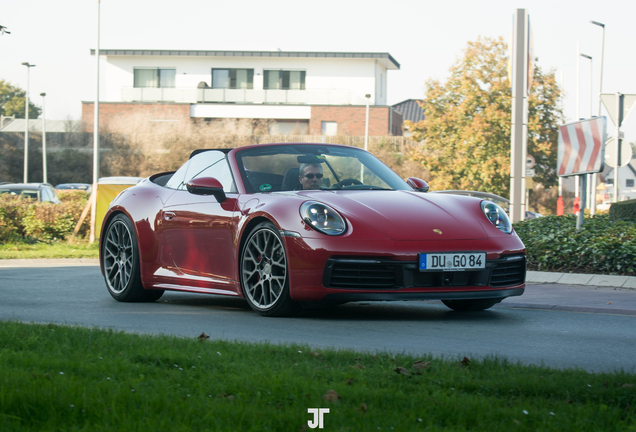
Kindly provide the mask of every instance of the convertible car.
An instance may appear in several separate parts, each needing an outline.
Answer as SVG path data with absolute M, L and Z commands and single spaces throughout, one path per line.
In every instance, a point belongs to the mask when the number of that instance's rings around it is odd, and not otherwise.
M 485 310 L 507 297 L 521 295 L 525 289 L 526 251 L 503 209 L 491 201 L 472 197 L 429 193 L 427 183 L 414 177 L 405 181 L 373 155 L 356 147 L 322 144 L 265 144 L 232 149 L 196 150 L 177 172 L 159 173 L 120 193 L 111 203 L 103 221 L 99 260 L 108 291 L 117 301 L 155 301 L 167 290 L 185 291 L 244 297 L 253 310 L 264 316 L 285 316 L 300 308 L 356 301 L 373 301 L 438 299 L 453 310 Z

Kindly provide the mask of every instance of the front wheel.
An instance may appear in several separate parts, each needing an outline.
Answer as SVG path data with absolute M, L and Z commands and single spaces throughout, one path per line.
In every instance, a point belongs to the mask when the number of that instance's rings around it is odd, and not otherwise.
M 282 239 L 276 227 L 270 222 L 262 222 L 251 231 L 243 249 L 240 260 L 240 269 L 241 287 L 244 295 L 252 309 L 263 316 L 281 316 L 288 315 L 297 308 L 297 303 L 291 300 L 289 287 L 288 268 L 285 251 Z
M 485 299 L 463 300 L 441 300 L 447 307 L 456 311 L 478 311 L 485 310 L 489 308 L 502 301 L 504 298 L 497 298 L 493 299 Z
M 145 290 L 142 285 L 140 273 L 140 268 L 138 248 L 135 232 L 131 221 L 123 214 L 117 214 L 110 222 L 105 231 L 105 235 L 102 246 L 103 250 L 101 256 L 107 288 L 112 297 L 119 301 L 126 302 L 134 302 L 155 301 L 162 296 L 164 290 Z

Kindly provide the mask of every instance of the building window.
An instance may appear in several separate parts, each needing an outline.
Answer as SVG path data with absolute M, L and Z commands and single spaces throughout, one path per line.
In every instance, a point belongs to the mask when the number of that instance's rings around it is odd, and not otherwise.
M 333 121 L 322 121 L 321 124 L 321 134 L 324 135 L 329 136 L 333 136 L 337 135 L 337 122 Z
M 272 121 L 269 125 L 269 135 L 308 135 L 309 125 L 308 121 L 284 120 L 278 120 Z
M 253 89 L 253 83 L 254 69 L 212 69 L 212 88 L 217 89 Z
M 172 68 L 134 68 L 134 88 L 175 88 L 175 83 L 176 69 Z
M 264 89 L 269 90 L 274 90 L 278 89 L 285 90 L 305 90 L 305 81 L 306 71 L 264 70 Z
M 626 187 L 634 187 L 634 179 L 626 179 Z

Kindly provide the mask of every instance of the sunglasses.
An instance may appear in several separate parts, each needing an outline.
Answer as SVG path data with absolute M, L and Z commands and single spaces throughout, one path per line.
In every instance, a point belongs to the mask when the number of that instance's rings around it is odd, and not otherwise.
M 312 173 L 308 173 L 310 174 L 305 174 L 304 177 L 308 179 L 313 179 L 314 177 L 314 175 L 317 179 L 321 179 L 323 178 L 323 174 L 321 173 L 316 174 Z

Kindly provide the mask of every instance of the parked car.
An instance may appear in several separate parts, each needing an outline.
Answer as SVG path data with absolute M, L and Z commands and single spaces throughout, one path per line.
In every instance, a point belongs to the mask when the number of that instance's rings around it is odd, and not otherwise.
M 454 310 L 485 310 L 507 297 L 521 295 L 525 289 L 526 251 L 504 210 L 494 202 L 455 195 L 426 193 L 428 186 L 423 180 L 410 178 L 406 182 L 373 155 L 355 147 L 324 144 L 263 144 L 232 149 L 198 150 L 175 172 L 156 174 L 121 192 L 110 204 L 103 221 L 100 242 L 100 265 L 109 294 L 118 301 L 154 301 L 166 290 L 186 291 L 244 297 L 255 312 L 267 316 L 285 315 L 315 302 L 338 303 L 353 301 L 438 299 Z M 303 190 L 302 183 L 316 181 L 315 189 Z
M 86 193 L 91 193 L 92 189 L 92 185 L 91 184 L 83 183 L 63 183 L 55 186 L 56 191 L 57 190 L 80 190 L 88 192 Z
M 486 192 L 476 191 L 448 190 L 442 191 L 434 191 L 434 193 L 439 193 L 460 195 L 469 196 L 480 198 L 489 200 L 495 203 L 501 207 L 509 214 L 510 202 L 509 200 L 500 196 Z M 525 215 L 525 219 L 531 219 L 541 217 L 544 215 L 536 212 L 526 211 Z
M 49 183 L 8 183 L 0 185 L 0 194 L 6 194 L 17 195 L 26 198 L 34 199 L 41 202 L 50 202 L 58 205 L 61 202 L 54 189 Z

